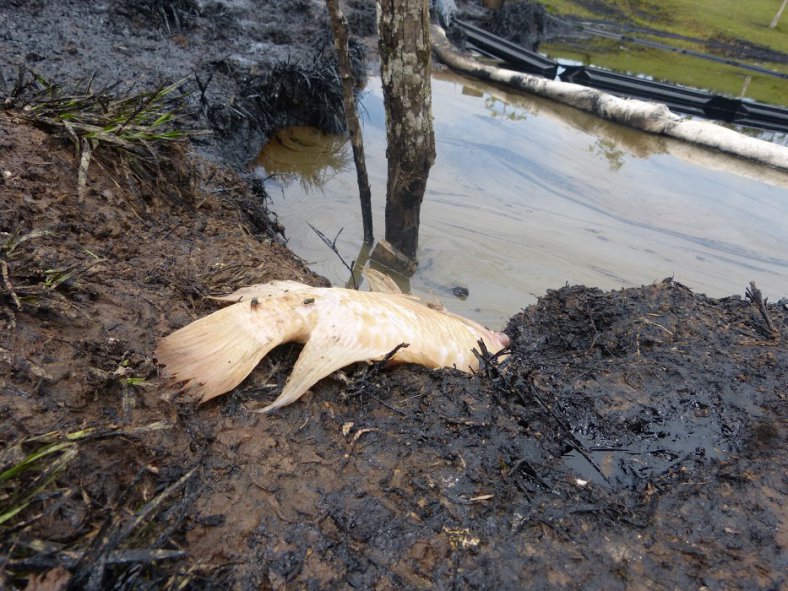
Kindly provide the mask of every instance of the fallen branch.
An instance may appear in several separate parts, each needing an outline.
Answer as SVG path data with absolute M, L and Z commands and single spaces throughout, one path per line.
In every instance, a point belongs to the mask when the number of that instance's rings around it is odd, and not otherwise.
M 344 228 L 341 228 L 332 241 L 328 237 L 310 223 L 308 223 L 309 227 L 313 230 L 329 249 L 335 253 L 342 263 L 350 273 L 351 279 L 353 284 L 353 288 L 357 290 L 358 288 L 353 270 L 353 265 L 355 261 L 348 264 L 339 252 L 336 243 L 340 235 Z
M 756 286 L 755 282 L 751 281 L 749 286 L 745 292 L 746 297 L 758 310 L 766 326 L 764 332 L 773 339 L 778 339 L 780 335 L 779 330 L 775 327 L 770 318 L 767 307 L 768 298 L 763 298 L 761 291 Z

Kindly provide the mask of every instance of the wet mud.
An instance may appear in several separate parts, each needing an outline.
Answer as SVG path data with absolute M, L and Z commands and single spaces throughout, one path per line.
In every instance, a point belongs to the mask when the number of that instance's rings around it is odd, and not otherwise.
M 483 366 L 477 376 L 405 366 L 389 371 L 362 364 L 322 381 L 298 403 L 269 416 L 251 412 L 275 398 L 299 353 L 296 346 L 280 347 L 234 392 L 200 407 L 165 390 L 152 354 L 158 338 L 217 307 L 203 296 L 256 282 L 283 278 L 325 284 L 281 244 L 281 229 L 236 166 L 246 162 L 277 122 L 308 124 L 309 113 L 330 117 L 323 99 L 304 94 L 297 106 L 248 91 L 257 75 L 276 87 L 293 61 L 308 53 L 325 20 L 319 2 L 162 3 L 13 2 L 0 9 L 2 54 L 61 82 L 96 74 L 96 84 L 122 80 L 141 86 L 192 75 L 192 127 L 212 129 L 158 181 L 178 184 L 177 199 L 154 190 L 134 190 L 110 171 L 95 165 L 81 191 L 74 145 L 33 125 L 7 104 L 0 115 L 0 585 L 10 589 L 514 589 L 526 587 L 568 589 L 777 589 L 785 586 L 786 415 L 788 309 L 783 301 L 759 308 L 743 297 L 712 300 L 671 281 L 608 293 L 576 285 L 553 291 L 509 320 L 512 356 L 501 363 L 482 350 Z M 369 22 L 366 3 L 350 2 L 347 13 Z M 7 89 L 14 82 L 10 71 L 2 70 Z

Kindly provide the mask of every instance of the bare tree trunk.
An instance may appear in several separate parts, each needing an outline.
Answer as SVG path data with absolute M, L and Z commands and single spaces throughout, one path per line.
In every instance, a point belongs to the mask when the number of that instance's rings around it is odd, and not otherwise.
M 371 201 L 371 193 L 365 161 L 362 133 L 356 109 L 354 89 L 355 85 L 351 70 L 348 44 L 347 21 L 338 4 L 338 0 L 325 0 L 331 21 L 340 75 L 342 80 L 343 102 L 346 122 L 350 135 L 357 175 L 362 214 L 364 243 L 371 244 L 374 240 Z
M 385 223 L 386 240 L 412 263 L 410 273 L 414 272 L 417 255 L 420 209 L 430 169 L 435 159 L 435 149 L 431 110 L 431 50 L 428 0 L 377 0 L 377 12 L 382 81 L 386 114 L 388 175 Z

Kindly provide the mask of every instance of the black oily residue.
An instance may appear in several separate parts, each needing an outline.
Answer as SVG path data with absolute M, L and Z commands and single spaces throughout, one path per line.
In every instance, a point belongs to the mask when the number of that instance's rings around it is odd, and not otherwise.
M 129 489 L 129 508 L 107 512 L 117 526 L 196 465 L 195 475 L 151 527 L 143 549 L 182 548 L 189 558 L 128 566 L 129 576 L 120 581 L 118 565 L 104 583 L 115 588 L 159 588 L 176 573 L 193 573 L 192 588 L 427 588 L 450 589 L 582 588 L 779 588 L 786 585 L 782 539 L 788 467 L 785 406 L 788 311 L 779 305 L 767 308 L 783 338 L 764 338 L 761 317 L 742 299 L 711 300 L 670 282 L 607 293 L 578 286 L 551 292 L 509 322 L 513 356 L 501 365 L 486 362 L 478 376 L 403 366 L 387 373 L 375 368 L 319 382 L 311 396 L 265 418 L 245 410 L 269 402 L 287 378 L 298 351 L 288 347 L 274 353 L 239 390 L 199 407 L 188 401 L 130 412 L 160 413 L 172 426 L 125 445 L 98 446 L 64 475 L 63 489 L 74 492 L 65 505 L 51 504 L 67 535 L 96 523 L 68 510 L 84 497 L 102 501 L 86 510 L 98 515 Z M 123 79 L 142 88 L 187 77 L 193 127 L 205 128 L 215 113 L 214 132 L 197 146 L 204 153 L 240 167 L 260 149 L 269 126 L 325 107 L 306 91 L 271 78 L 273 72 L 287 73 L 288 64 L 313 63 L 324 48 L 326 24 L 313 1 L 232 2 L 232 4 L 172 2 L 159 19 L 150 2 L 128 3 L 127 15 L 113 12 L 110 3 L 14 2 L 0 17 L 15 25 L 2 40 L 9 66 L 26 65 L 59 82 L 95 76 L 98 87 Z M 150 355 L 156 330 L 171 305 L 205 291 L 177 291 L 182 269 L 158 268 L 158 283 L 138 282 L 141 295 L 170 290 L 172 300 L 143 325 L 139 342 L 85 336 L 62 347 L 78 346 L 114 385 L 119 364 L 130 349 L 152 384 L 149 400 L 158 399 L 160 385 Z M 72 408 L 57 401 L 61 386 L 39 379 L 33 397 L 67 431 L 91 418 L 124 416 L 112 389 L 97 391 L 89 376 L 83 386 L 89 407 Z M 111 547 L 93 549 L 74 571 L 78 578 L 102 570 Z M 32 569 L 43 574 L 73 554 L 31 551 Z M 43 305 L 24 322 L 54 322 L 56 314 Z M 140 322 L 132 299 L 116 323 Z M 12 385 L 21 368 L 12 357 L 4 378 Z M 44 520 L 37 535 L 62 544 Z M 12 87 L 16 72 L 4 67 L 0 86 Z M 131 487 L 135 477 L 117 466 L 139 468 L 143 485 Z M 85 484 L 107 488 L 106 494 L 84 495 Z M 0 414 L 13 424 L 14 407 L 3 407 Z M 146 259 L 128 266 L 144 269 Z
M 65 86 L 89 79 L 97 89 L 116 85 L 118 94 L 157 87 L 163 82 L 185 81 L 179 89 L 193 116 L 183 123 L 195 129 L 214 131 L 194 143 L 203 154 L 241 168 L 257 154 L 269 135 L 283 126 L 310 124 L 332 133 L 344 129 L 341 89 L 326 14 L 312 3 L 301 0 L 219 3 L 201 3 L 185 0 L 158 2 L 138 0 L 120 3 L 81 3 L 38 2 L 8 9 L 8 14 L 0 14 L 3 21 L 15 23 L 4 39 L 5 62 L 0 68 L 0 89 L 13 87 L 18 67 L 32 68 L 46 79 Z M 363 45 L 356 39 L 351 40 L 352 71 L 362 86 L 367 64 Z M 347 13 L 352 17 L 358 12 L 351 8 Z
M 236 572 L 245 585 L 261 585 L 271 578 L 300 587 L 330 587 L 342 583 L 365 589 L 380 583 L 406 588 L 483 589 L 517 588 L 525 581 L 535 588 L 573 587 L 580 580 L 587 589 L 625 589 L 636 579 L 642 586 L 756 587 L 755 579 L 742 579 L 741 562 L 752 560 L 774 585 L 781 580 L 776 529 L 780 511 L 777 491 L 784 490 L 785 466 L 782 390 L 787 379 L 788 352 L 783 344 L 759 336 L 761 320 L 741 298 L 713 301 L 669 280 L 653 286 L 607 293 L 578 286 L 552 292 L 509 322 L 513 356 L 499 364 L 486 357 L 478 376 L 408 367 L 388 372 L 376 367 L 358 372 L 347 387 L 324 381 L 312 396 L 268 418 L 262 428 L 266 436 L 288 444 L 250 457 L 214 457 L 215 468 L 230 478 L 206 482 L 206 496 L 229 485 L 240 488 L 252 462 L 264 466 L 266 491 L 276 498 L 277 513 L 263 511 L 247 543 L 252 552 Z M 235 394 L 229 398 L 253 407 L 271 396 Z M 786 329 L 786 313 L 772 306 L 773 322 Z M 246 422 L 235 406 L 234 421 Z
M 282 62 L 263 74 L 250 76 L 242 80 L 240 92 L 245 111 L 251 115 L 253 120 L 263 131 L 297 124 L 314 126 L 326 133 L 341 133 L 345 128 L 341 89 L 336 57 L 329 44 L 330 39 L 326 39 L 322 49 L 310 61 Z M 365 80 L 365 55 L 363 46 L 354 41 L 350 46 L 353 72 L 357 87 L 363 87 Z M 209 115 L 212 125 L 222 128 L 227 133 L 225 123 Z M 229 133 L 236 133 L 231 124 Z
M 543 5 L 537 2 L 525 1 L 514 3 L 506 3 L 499 10 L 491 12 L 485 24 L 487 30 L 515 43 L 528 48 L 532 51 L 537 51 L 545 31 L 545 22 L 547 18 L 547 14 Z
M 706 300 L 678 287 L 668 290 L 672 300 L 662 309 L 644 310 L 643 294 L 633 297 L 625 292 L 605 294 L 597 290 L 566 289 L 556 293 L 556 297 L 541 302 L 530 316 L 537 319 L 540 312 L 560 329 L 542 337 L 542 345 L 563 352 L 555 368 L 571 366 L 570 362 L 580 356 L 600 359 L 616 380 L 600 382 L 598 375 L 564 380 L 564 409 L 577 437 L 598 461 L 607 463 L 606 475 L 615 483 L 630 485 L 633 473 L 639 478 L 658 476 L 692 458 L 724 459 L 740 443 L 746 418 L 757 414 L 757 395 L 734 362 L 721 371 L 698 371 L 698 365 L 713 368 L 718 358 L 733 345 L 732 340 L 699 344 L 688 337 L 698 329 L 694 315 L 710 304 Z M 510 323 L 517 342 L 532 350 L 525 358 L 544 367 L 547 363 L 543 348 L 534 351 L 535 336 L 532 331 Z M 570 456 L 572 464 L 584 479 L 598 479 L 589 463 L 574 452 Z M 619 300 L 614 307 L 610 305 L 610 298 Z M 547 302 L 553 303 L 552 309 L 545 309 Z M 565 351 L 573 352 L 568 360 Z

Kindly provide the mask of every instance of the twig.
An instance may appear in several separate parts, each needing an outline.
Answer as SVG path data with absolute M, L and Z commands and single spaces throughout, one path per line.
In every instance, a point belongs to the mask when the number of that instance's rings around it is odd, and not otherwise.
M 59 566 L 73 569 L 80 561 L 85 552 L 79 550 L 73 551 L 61 551 L 51 550 L 46 554 L 40 553 L 29 558 L 9 560 L 7 564 L 9 568 L 43 570 Z M 181 558 L 187 554 L 182 550 L 154 549 L 126 549 L 109 552 L 105 564 L 144 563 Z
M 85 137 L 81 137 L 81 152 L 80 163 L 78 171 L 78 203 L 83 203 L 86 195 L 87 189 L 88 170 L 92 154 L 92 148 L 90 140 Z
M 549 491 L 551 486 L 543 480 L 539 475 L 536 469 L 524 458 L 518 460 L 508 472 L 506 477 L 511 477 L 516 472 L 521 471 Z
M 367 433 L 380 431 L 378 428 L 364 428 L 359 430 L 355 433 L 347 450 L 343 456 L 339 464 L 339 470 L 343 471 L 345 467 L 346 467 L 353 452 L 357 442 L 361 436 Z
M 774 326 L 768 314 L 767 306 L 768 298 L 763 298 L 761 292 L 756 286 L 755 282 L 751 280 L 749 288 L 746 288 L 745 293 L 747 299 L 756 306 L 766 324 L 768 334 L 771 338 L 776 339 L 780 336 L 779 330 Z
M 581 455 L 603 479 L 607 484 L 611 484 L 608 478 L 603 472 L 591 456 L 585 449 L 583 445 L 574 434 L 568 423 L 553 410 L 551 406 L 547 404 L 537 392 L 538 388 L 532 376 L 529 376 L 531 394 L 541 407 L 548 412 L 556 422 L 567 438 L 567 444 Z
M 375 362 L 370 366 L 366 367 L 354 381 L 354 384 L 366 381 L 370 377 L 381 371 L 397 353 L 401 349 L 409 347 L 409 343 L 402 342 L 395 347 L 390 351 L 380 360 Z
M 379 361 L 375 363 L 374 368 L 376 370 L 385 367 L 389 362 L 397 353 L 401 349 L 409 347 L 409 343 L 402 342 L 390 351 Z
M 5 289 L 10 295 L 17 309 L 21 309 L 21 303 L 14 289 L 10 279 L 7 262 L 4 260 L 0 262 L 0 270 L 3 282 Z
M 480 346 L 478 351 L 474 348 L 472 352 L 479 362 L 479 368 L 478 373 L 483 374 L 488 378 L 493 380 L 503 378 L 501 370 L 507 365 L 511 349 L 506 347 L 493 354 L 488 350 L 483 340 L 479 339 L 476 343 Z M 502 362 L 500 357 L 507 357 Z
M 352 263 L 349 265 L 339 252 L 336 243 L 340 235 L 344 228 L 341 228 L 336 235 L 333 240 L 330 239 L 324 234 L 310 223 L 308 223 L 309 226 L 318 236 L 337 256 L 350 273 L 354 289 L 359 289 L 353 272 Z
M 111 553 L 115 551 L 120 544 L 127 539 L 138 526 L 159 512 L 164 501 L 181 490 L 197 471 L 198 465 L 192 468 L 177 481 L 166 488 L 157 496 L 147 503 L 122 525 L 110 533 L 109 528 L 116 524 L 112 512 L 89 548 L 85 552 L 80 559 L 76 567 L 75 580 L 83 584 L 82 589 L 101 589 Z M 128 490 L 132 490 L 139 478 L 139 473 Z M 125 503 L 125 495 L 121 498 Z
M 353 380 L 351 384 L 352 390 L 351 395 L 352 395 L 364 390 L 365 386 L 370 385 L 369 379 L 383 369 L 396 354 L 399 350 L 409 347 L 409 343 L 402 342 L 389 352 L 380 360 L 365 368 Z M 404 416 L 411 416 L 411 414 L 395 407 L 389 404 L 375 395 L 364 391 L 364 395 L 369 397 L 375 400 L 387 408 Z
M 371 398 L 383 406 L 394 412 L 406 417 L 411 417 L 412 419 L 412 414 L 404 411 L 388 403 L 382 399 L 378 397 L 373 394 L 366 394 Z
M 200 92 L 200 98 L 199 100 L 203 114 L 207 116 L 208 109 L 210 105 L 206 95 L 208 87 L 212 80 L 213 72 L 209 73 L 207 79 L 203 82 L 198 75 L 197 72 L 193 72 L 198 88 Z
M 526 404 L 526 398 L 521 388 L 513 388 L 510 378 L 508 380 L 501 370 L 511 357 L 501 363 L 498 362 L 498 356 L 508 354 L 510 349 L 505 349 L 495 355 L 490 354 L 483 341 L 478 341 L 481 352 L 473 351 L 480 363 L 479 373 L 484 373 L 485 377 L 492 380 L 494 386 L 497 390 L 511 394 L 517 394 L 523 404 Z M 539 388 L 535 382 L 532 370 L 527 377 L 530 388 L 531 394 L 537 402 L 553 419 L 564 433 L 569 446 L 576 451 L 591 465 L 609 485 L 609 480 L 573 433 L 569 424 L 553 410 L 539 394 Z

